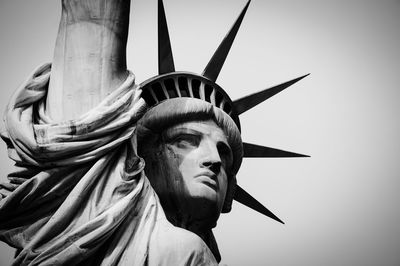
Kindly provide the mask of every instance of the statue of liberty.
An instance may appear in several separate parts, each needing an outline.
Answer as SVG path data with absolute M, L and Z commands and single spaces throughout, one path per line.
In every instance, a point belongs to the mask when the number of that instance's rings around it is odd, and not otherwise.
M 130 0 L 62 0 L 62 14 L 52 63 L 39 66 L 11 98 L 5 114 L 6 131 L 1 136 L 7 144 L 10 158 L 15 161 L 15 170 L 7 176 L 9 181 L 0 185 L 0 239 L 17 249 L 14 265 L 217 265 L 221 258 L 212 230 L 216 225 L 220 214 L 231 211 L 233 199 L 275 220 L 284 223 L 238 185 L 236 175 L 244 157 L 300 157 L 304 155 L 242 142 L 239 115 L 300 80 L 303 76 L 234 101 L 216 82 L 218 76 L 248 7 L 248 2 L 201 74 L 175 70 L 165 13 L 162 1 L 158 0 L 159 75 L 136 85 L 134 75 L 126 67 L 126 49 L 129 22 Z

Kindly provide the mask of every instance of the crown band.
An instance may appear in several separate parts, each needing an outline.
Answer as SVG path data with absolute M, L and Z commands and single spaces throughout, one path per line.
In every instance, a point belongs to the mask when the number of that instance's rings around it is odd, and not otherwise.
M 240 122 L 232 101 L 228 95 L 219 85 L 203 76 L 194 73 L 186 72 L 173 72 L 171 73 L 163 74 L 147 80 L 140 85 L 143 91 L 142 93 L 142 97 L 150 107 L 169 99 L 176 98 L 186 97 L 199 99 L 208 102 L 222 110 L 232 118 L 239 130 L 240 130 Z

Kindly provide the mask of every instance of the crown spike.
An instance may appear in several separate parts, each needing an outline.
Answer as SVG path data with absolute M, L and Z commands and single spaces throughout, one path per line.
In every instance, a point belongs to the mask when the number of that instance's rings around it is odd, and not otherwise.
M 158 0 L 158 60 L 159 74 L 163 74 L 173 72 L 175 72 L 175 70 L 172 52 L 169 34 L 166 19 L 164 7 L 162 0 Z
M 243 9 L 239 16 L 230 30 L 221 43 L 208 63 L 202 74 L 202 75 L 215 82 L 220 72 L 228 54 L 237 33 L 249 5 L 251 1 L 249 0 Z
M 237 184 L 234 198 L 235 200 L 252 209 L 260 213 L 265 215 L 270 218 L 275 220 L 283 224 L 285 223 L 281 220 L 264 206 L 258 201 L 254 198 L 251 195 L 238 185 Z
M 269 158 L 296 157 L 309 157 L 311 156 L 290 152 L 286 151 L 258 145 L 243 142 L 243 146 L 244 156 L 242 157 L 253 158 L 260 158 L 262 157 Z
M 236 113 L 239 115 L 245 112 L 271 97 L 282 91 L 297 82 L 309 75 L 310 74 L 307 74 L 302 76 L 286 82 L 272 87 L 250 95 L 244 97 L 234 101 L 233 104 L 235 107 Z

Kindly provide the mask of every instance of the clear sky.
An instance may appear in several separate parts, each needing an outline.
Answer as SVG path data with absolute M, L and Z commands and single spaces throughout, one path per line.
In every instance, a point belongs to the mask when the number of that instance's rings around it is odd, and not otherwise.
M 238 175 L 238 182 L 287 223 L 283 226 L 236 203 L 231 213 L 222 215 L 215 232 L 224 263 L 231 266 L 248 265 L 400 265 L 400 259 L 400 175 L 400 118 L 400 29 L 400 1 L 295 1 L 277 1 L 253 0 L 223 69 L 217 81 L 234 99 L 308 73 L 312 74 L 290 88 L 251 110 L 241 116 L 243 139 L 250 142 L 311 155 L 309 159 L 246 159 Z M 51 61 L 60 13 L 60 1 L 48 0 L 29 1 L 23 0 L 1 0 L 0 5 L 0 66 L 1 88 L 0 107 L 3 111 L 11 93 L 37 65 Z M 216 48 L 245 4 L 245 0 L 164 0 L 176 69 L 201 73 Z M 138 83 L 157 74 L 156 0 L 133 0 L 131 10 L 131 22 L 128 46 L 128 66 L 136 75 Z M 5 145 L 1 144 L 0 153 L 1 180 L 4 180 L 11 164 L 7 157 Z M 13 255 L 13 250 L 0 243 L 0 265 L 8 265 Z

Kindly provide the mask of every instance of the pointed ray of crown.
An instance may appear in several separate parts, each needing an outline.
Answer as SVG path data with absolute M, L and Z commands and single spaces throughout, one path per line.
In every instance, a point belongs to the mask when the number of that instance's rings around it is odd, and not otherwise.
M 211 59 L 204 70 L 202 75 L 206 77 L 215 82 L 220 72 L 228 54 L 244 17 L 250 3 L 250 1 L 248 1 L 239 16 L 226 36 L 219 46 Z
M 238 185 L 237 184 L 234 199 L 239 202 L 246 206 L 255 210 L 283 224 L 285 223 L 275 215 L 258 201 L 254 198 L 251 195 Z
M 158 46 L 158 53 L 159 59 L 158 57 L 159 65 L 158 63 L 159 70 L 159 74 L 169 73 L 171 72 L 175 72 L 175 70 L 173 58 L 171 45 L 169 35 L 166 19 L 164 7 L 162 0 L 158 0 L 158 41 L 159 39 Z
M 187 97 L 201 99 L 221 109 L 232 118 L 240 130 L 240 124 L 239 115 L 245 112 L 287 88 L 310 74 L 308 74 L 261 91 L 257 92 L 234 101 L 232 101 L 227 93 L 215 82 L 220 72 L 242 22 L 251 0 L 248 1 L 233 25 L 217 49 L 201 75 L 189 72 L 175 71 L 174 63 L 166 18 L 162 0 L 158 0 L 158 54 L 159 75 L 149 79 L 140 84 L 143 91 L 142 97 L 150 107 L 169 99 L 180 97 Z M 273 148 L 247 143 L 243 142 L 244 157 L 252 158 L 257 157 L 267 157 L 271 158 L 284 157 L 309 157 L 309 156 Z M 234 199 L 242 204 L 283 224 L 281 220 L 237 184 Z

